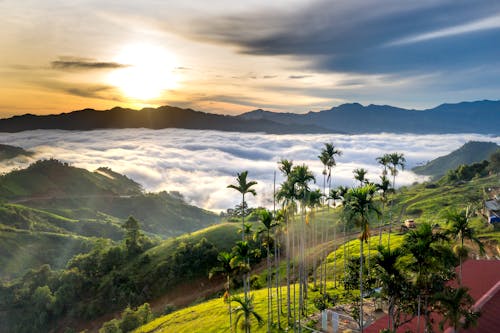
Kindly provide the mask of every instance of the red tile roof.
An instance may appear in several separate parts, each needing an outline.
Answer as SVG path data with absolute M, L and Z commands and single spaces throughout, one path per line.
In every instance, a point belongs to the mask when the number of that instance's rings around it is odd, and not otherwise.
M 475 306 L 480 305 L 481 315 L 476 328 L 459 331 L 465 333 L 496 333 L 500 332 L 500 261 L 496 260 L 468 260 L 463 264 L 462 271 L 462 281 L 463 285 L 469 288 L 469 293 L 476 302 Z M 376 321 L 364 329 L 364 333 L 377 333 L 381 330 L 387 328 L 388 319 L 386 315 Z M 399 328 L 397 332 L 404 332 L 408 330 L 412 332 L 417 332 L 417 320 L 415 317 L 412 321 Z M 433 315 L 435 331 L 439 331 L 438 324 L 441 318 L 437 315 Z M 421 317 L 420 332 L 424 331 L 424 323 Z M 456 285 L 455 281 L 452 285 Z

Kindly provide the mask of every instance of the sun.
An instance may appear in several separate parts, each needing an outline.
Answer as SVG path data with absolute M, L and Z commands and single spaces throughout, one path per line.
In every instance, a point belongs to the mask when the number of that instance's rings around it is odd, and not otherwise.
M 174 73 L 176 67 L 175 58 L 162 47 L 149 44 L 132 44 L 124 47 L 115 58 L 114 61 L 125 66 L 114 71 L 109 75 L 108 80 L 110 84 L 119 88 L 125 96 L 129 98 L 144 101 L 150 100 L 160 97 L 165 90 L 175 88 L 177 84 L 177 80 Z

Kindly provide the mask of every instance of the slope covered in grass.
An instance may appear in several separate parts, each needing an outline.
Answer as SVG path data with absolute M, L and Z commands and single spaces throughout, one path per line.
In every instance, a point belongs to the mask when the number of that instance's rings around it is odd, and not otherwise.
M 60 269 L 65 267 L 68 260 L 77 254 L 89 251 L 92 247 L 93 241 L 87 238 L 61 234 L 46 232 L 32 232 L 24 230 L 18 230 L 0 226 L 0 259 L 0 279 L 5 279 L 9 280 L 20 276 L 30 269 L 39 267 L 44 264 L 48 264 L 54 269 Z
M 438 178 L 446 174 L 448 170 L 454 169 L 464 164 L 467 165 L 489 159 L 490 155 L 500 148 L 495 142 L 484 142 L 470 141 L 463 145 L 463 146 L 447 155 L 439 157 L 429 162 L 422 166 L 417 166 L 411 170 L 418 174 L 433 176 L 434 178 Z

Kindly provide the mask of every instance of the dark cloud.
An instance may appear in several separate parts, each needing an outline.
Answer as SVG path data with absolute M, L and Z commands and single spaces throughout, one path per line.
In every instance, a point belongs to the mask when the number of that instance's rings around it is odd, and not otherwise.
M 84 60 L 59 60 L 51 62 L 51 68 L 59 70 L 83 70 L 106 69 L 111 69 L 124 68 L 129 66 L 129 65 L 112 62 L 100 62 Z
M 305 58 L 311 61 L 317 70 L 341 72 L 374 73 L 418 72 L 439 69 L 443 70 L 461 68 L 478 64 L 490 64 L 500 58 L 500 31 L 499 27 L 488 29 L 474 29 L 437 38 L 414 38 L 423 35 L 472 23 L 500 14 L 500 2 L 492 0 L 462 1 L 451 0 L 410 2 L 395 0 L 378 1 L 370 0 L 358 0 L 356 1 L 317 1 L 303 8 L 279 12 L 252 12 L 241 15 L 226 16 L 208 21 L 202 21 L 194 31 L 195 38 L 208 40 L 237 46 L 242 53 L 257 55 L 291 55 Z

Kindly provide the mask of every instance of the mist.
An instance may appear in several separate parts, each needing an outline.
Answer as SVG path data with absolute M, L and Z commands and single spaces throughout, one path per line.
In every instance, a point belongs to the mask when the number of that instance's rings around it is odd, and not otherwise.
M 419 176 L 408 170 L 439 156 L 445 155 L 471 140 L 500 142 L 500 138 L 476 134 L 423 135 L 403 134 L 390 134 L 344 135 L 338 134 L 280 135 L 175 129 L 152 130 L 148 129 L 118 129 L 85 131 L 38 130 L 10 134 L 0 133 L 0 142 L 24 148 L 35 153 L 32 157 L 18 158 L 0 163 L 1 172 L 7 172 L 15 168 L 23 168 L 35 160 L 53 158 L 93 171 L 102 166 L 109 167 L 115 171 L 124 174 L 143 185 L 146 191 L 180 191 L 189 203 L 217 212 L 234 206 L 241 201 L 240 194 L 226 187 L 235 182 L 237 172 L 249 170 L 249 179 L 258 181 L 256 197 L 248 196 L 249 204 L 270 206 L 272 202 L 274 172 L 277 186 L 283 180 L 277 169 L 277 162 L 282 158 L 293 160 L 295 164 L 306 163 L 313 171 L 317 180 L 316 186 L 323 187 L 322 165 L 317 157 L 326 142 L 331 142 L 344 153 L 337 160 L 337 166 L 333 169 L 332 184 L 351 186 L 355 184 L 352 172 L 354 168 L 366 168 L 368 172 L 367 179 L 378 182 L 382 167 L 377 164 L 375 158 L 386 153 L 397 152 L 404 153 L 407 161 L 406 169 L 397 176 L 396 185 L 400 186 L 425 181 L 425 177 Z

